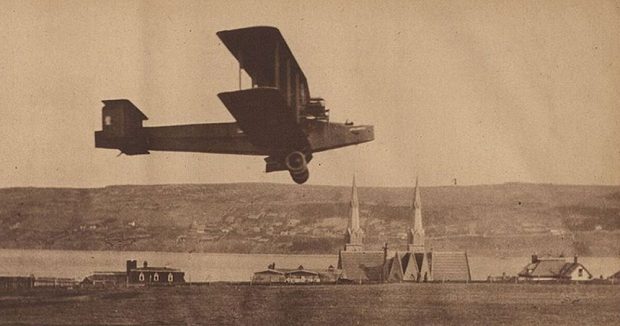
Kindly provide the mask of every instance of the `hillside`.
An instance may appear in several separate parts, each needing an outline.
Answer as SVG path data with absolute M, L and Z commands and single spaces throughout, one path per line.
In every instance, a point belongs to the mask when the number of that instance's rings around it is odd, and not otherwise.
M 284 185 L 280 184 L 213 184 L 199 185 L 112 186 L 92 189 L 46 188 L 0 188 L 0 248 L 19 248 L 235 252 L 312 253 L 336 253 L 343 243 L 342 236 L 347 223 L 350 187 Z M 505 256 L 538 254 L 614 256 L 620 255 L 620 186 L 574 186 L 512 183 L 500 185 L 421 187 L 423 217 L 429 244 L 433 249 L 466 250 L 472 254 Z M 386 241 L 392 249 L 405 249 L 405 234 L 411 211 L 412 188 L 383 188 L 359 187 L 362 223 L 367 236 L 367 248 L 378 249 Z

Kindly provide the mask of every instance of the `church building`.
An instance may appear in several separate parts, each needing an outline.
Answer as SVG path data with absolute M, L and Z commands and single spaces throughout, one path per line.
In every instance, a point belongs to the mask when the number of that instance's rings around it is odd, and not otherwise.
M 364 233 L 360 226 L 359 205 L 358 194 L 354 176 L 353 181 L 352 192 L 350 204 L 350 216 L 347 229 L 344 234 L 345 242 L 345 248 L 339 252 L 337 269 L 343 270 L 339 281 L 358 283 L 375 282 L 384 282 L 384 267 L 386 260 L 387 251 L 365 251 L 363 248 L 363 241 Z
M 360 227 L 359 204 L 357 189 L 354 177 L 350 206 L 350 216 L 347 229 L 344 236 L 345 240 L 344 250 L 339 251 L 338 264 L 338 269 L 342 270 L 340 281 L 357 283 L 376 282 L 402 282 L 453 281 L 466 282 L 472 280 L 466 252 L 434 252 L 428 249 L 423 225 L 421 197 L 417 177 L 412 204 L 411 218 L 407 232 L 408 238 L 406 252 L 397 252 L 392 256 L 388 258 L 387 243 L 381 251 L 366 251 L 363 247 L 364 232 Z
M 425 232 L 423 226 L 421 207 L 421 201 L 420 192 L 418 184 L 418 180 L 416 177 L 416 183 L 414 191 L 414 196 L 412 206 L 411 223 L 408 232 L 407 252 L 402 255 L 403 277 L 403 281 L 412 281 L 421 282 L 432 281 L 432 276 L 430 267 L 432 260 L 432 253 L 427 250 L 425 239 Z

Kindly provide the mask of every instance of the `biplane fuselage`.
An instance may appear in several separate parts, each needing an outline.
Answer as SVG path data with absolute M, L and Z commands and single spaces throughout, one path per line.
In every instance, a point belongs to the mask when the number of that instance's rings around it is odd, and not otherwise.
M 252 88 L 220 93 L 217 95 L 237 122 L 150 127 L 143 127 L 142 122 L 148 118 L 127 99 L 103 100 L 102 119 L 102 130 L 95 132 L 95 147 L 118 149 L 128 155 L 147 154 L 151 151 L 175 151 L 266 156 L 266 172 L 289 170 L 294 181 L 301 184 L 309 178 L 307 164 L 312 158 L 313 153 L 366 142 L 374 140 L 373 126 L 329 122 L 329 111 L 325 107 L 322 99 L 310 97 L 308 85 L 305 77 L 278 29 L 271 27 L 252 27 L 218 32 L 218 36 L 239 62 L 240 71 L 245 70 L 252 80 Z

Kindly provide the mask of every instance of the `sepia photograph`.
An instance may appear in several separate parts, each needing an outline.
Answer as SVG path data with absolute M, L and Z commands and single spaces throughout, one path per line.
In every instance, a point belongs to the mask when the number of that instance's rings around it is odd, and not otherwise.
M 0 325 L 619 325 L 620 315 L 620 2 L 613 0 L 422 1 L 276 0 L 118 0 L 0 0 L 0 309 Z

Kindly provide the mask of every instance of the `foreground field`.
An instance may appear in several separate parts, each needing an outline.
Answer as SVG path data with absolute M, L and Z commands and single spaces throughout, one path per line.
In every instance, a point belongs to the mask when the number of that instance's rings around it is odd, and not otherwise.
M 513 324 L 612 325 L 620 325 L 620 286 L 589 285 L 491 284 L 383 284 L 358 286 L 347 285 L 329 286 L 247 286 L 217 285 L 194 287 L 128 289 L 96 291 L 56 292 L 33 292 L 16 295 L 0 294 L 0 325 L 132 325 L 157 324 L 194 325 L 209 324 L 274 325 L 309 324 L 349 325 L 476 324 Z

